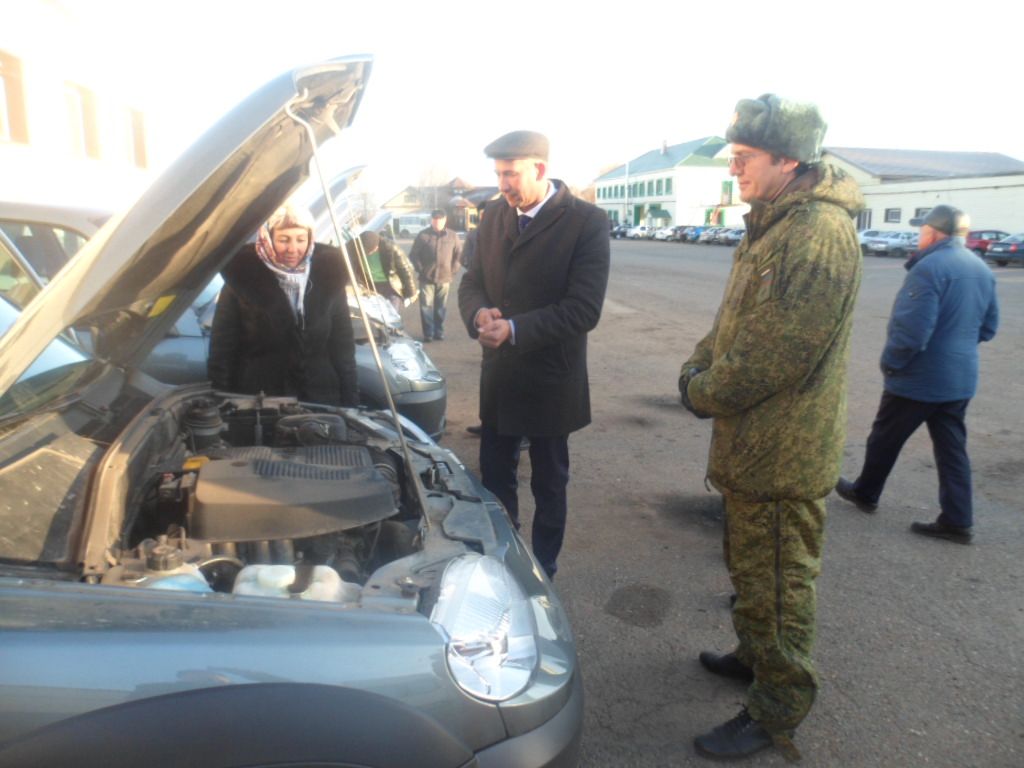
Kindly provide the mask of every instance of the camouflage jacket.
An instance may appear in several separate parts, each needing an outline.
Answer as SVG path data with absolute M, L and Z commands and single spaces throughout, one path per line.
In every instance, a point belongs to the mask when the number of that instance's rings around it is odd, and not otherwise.
M 714 417 L 708 477 L 719 491 L 753 501 L 822 498 L 837 481 L 845 435 L 848 344 L 854 307 L 861 277 L 861 254 L 851 217 L 863 206 L 863 198 L 854 180 L 837 168 L 820 164 L 793 181 L 772 204 L 755 202 L 746 218 L 748 232 L 736 251 L 725 294 L 712 329 L 683 365 L 683 372 L 695 367 L 703 371 L 690 380 L 686 392 L 696 410 Z

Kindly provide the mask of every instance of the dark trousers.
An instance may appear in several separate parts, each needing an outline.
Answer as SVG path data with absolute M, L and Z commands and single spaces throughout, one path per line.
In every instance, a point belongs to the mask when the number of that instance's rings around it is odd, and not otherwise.
M 450 283 L 435 284 L 426 282 L 422 282 L 419 289 L 420 309 L 423 336 L 425 340 L 444 339 L 444 323 L 446 315 L 446 305 L 449 293 Z
M 906 399 L 883 391 L 879 408 L 867 442 L 864 466 L 854 485 L 856 493 L 864 500 L 877 503 L 889 475 L 904 444 L 922 423 L 926 423 L 933 445 L 933 451 L 939 479 L 940 522 L 959 527 L 971 527 L 973 522 L 971 472 L 966 449 L 965 415 L 969 399 L 941 403 L 932 403 Z
M 567 488 L 569 473 L 568 436 L 531 437 L 529 451 L 531 466 L 531 488 L 535 503 L 532 531 L 532 551 L 549 577 L 553 578 L 557 569 L 556 560 L 562 546 L 567 514 Z M 515 525 L 519 528 L 518 487 L 517 477 L 522 437 L 498 434 L 491 426 L 483 425 L 481 433 L 480 454 L 481 477 L 483 485 L 501 501 Z

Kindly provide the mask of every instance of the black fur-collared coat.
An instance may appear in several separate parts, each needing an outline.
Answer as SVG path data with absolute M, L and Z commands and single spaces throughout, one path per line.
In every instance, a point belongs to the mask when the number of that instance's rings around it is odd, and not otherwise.
M 317 244 L 310 262 L 310 273 L 305 295 L 303 323 L 298 322 L 276 277 L 262 262 L 251 244 L 244 247 L 235 255 L 222 272 L 225 283 L 219 297 L 210 342 L 208 373 L 215 388 L 233 392 L 274 396 L 295 396 L 305 401 L 333 405 L 353 406 L 358 404 L 358 393 L 353 332 L 345 289 L 347 280 L 340 252 L 331 246 Z

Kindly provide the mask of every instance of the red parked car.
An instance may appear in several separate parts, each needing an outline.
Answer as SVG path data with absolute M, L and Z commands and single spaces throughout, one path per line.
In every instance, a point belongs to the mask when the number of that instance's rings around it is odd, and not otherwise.
M 1002 239 L 1008 237 L 1010 233 L 998 230 L 974 230 L 968 232 L 966 237 L 965 244 L 968 249 L 973 251 L 980 257 L 984 257 L 989 245 Z

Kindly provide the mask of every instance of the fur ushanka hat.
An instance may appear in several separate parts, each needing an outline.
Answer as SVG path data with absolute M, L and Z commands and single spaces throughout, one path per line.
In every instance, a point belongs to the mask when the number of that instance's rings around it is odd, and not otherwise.
M 815 105 L 788 101 L 773 94 L 765 94 L 756 99 L 745 99 L 738 102 L 731 123 L 726 132 L 726 141 L 755 147 L 805 163 L 812 163 L 820 160 L 823 139 L 827 126 Z

